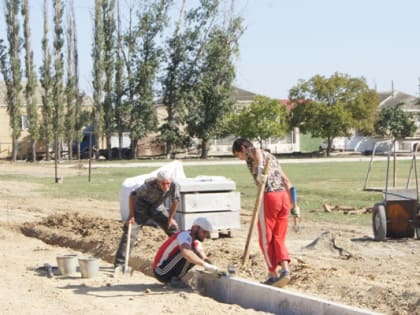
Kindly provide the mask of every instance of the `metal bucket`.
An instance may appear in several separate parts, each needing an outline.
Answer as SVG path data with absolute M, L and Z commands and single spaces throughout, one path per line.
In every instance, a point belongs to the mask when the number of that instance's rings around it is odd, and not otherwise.
M 94 257 L 82 257 L 84 258 L 79 258 L 79 261 L 80 271 L 83 278 L 92 278 L 97 276 L 99 269 L 99 264 L 100 260 Z
M 78 262 L 77 261 L 77 255 L 63 255 L 65 256 L 60 256 L 56 257 L 58 267 L 61 275 L 70 275 L 75 273 L 77 269 Z

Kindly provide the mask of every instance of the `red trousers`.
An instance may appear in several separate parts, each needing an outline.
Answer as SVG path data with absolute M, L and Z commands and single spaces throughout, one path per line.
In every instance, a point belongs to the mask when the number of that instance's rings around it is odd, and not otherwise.
M 290 259 L 286 245 L 286 235 L 288 227 L 288 221 L 290 210 L 290 199 L 289 192 L 284 190 L 285 191 L 271 192 L 264 193 L 264 198 L 259 215 L 258 222 L 259 244 L 268 268 L 269 272 L 275 272 L 277 267 L 282 261 L 286 261 L 290 262 Z

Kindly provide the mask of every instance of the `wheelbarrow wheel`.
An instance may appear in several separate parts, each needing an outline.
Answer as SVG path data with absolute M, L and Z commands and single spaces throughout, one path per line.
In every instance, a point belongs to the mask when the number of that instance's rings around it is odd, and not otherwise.
M 377 241 L 381 241 L 385 240 L 387 231 L 387 229 L 386 214 L 384 205 L 382 203 L 378 203 L 374 205 L 372 215 L 372 224 L 374 235 L 374 239 Z

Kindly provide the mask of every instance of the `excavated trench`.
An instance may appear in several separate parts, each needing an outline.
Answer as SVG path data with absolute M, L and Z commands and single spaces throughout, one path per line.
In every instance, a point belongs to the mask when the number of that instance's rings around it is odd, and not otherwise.
M 292 278 L 288 285 L 289 292 L 306 292 L 315 296 L 329 297 L 332 289 L 329 285 L 331 278 L 348 278 L 348 281 L 341 281 L 339 286 L 335 286 L 339 282 L 334 282 L 334 291 L 340 294 L 341 298 L 335 300 L 341 300 L 349 304 L 365 308 L 376 309 L 382 303 L 384 295 L 388 294 L 388 299 L 396 302 L 391 304 L 393 314 L 405 314 L 402 310 L 410 312 L 415 307 L 415 295 L 408 300 L 400 298 L 400 295 L 390 296 L 387 287 L 377 287 L 374 296 L 361 294 L 353 289 L 352 279 L 357 276 L 365 281 L 371 281 L 371 274 L 354 274 L 353 269 L 349 269 L 347 264 L 366 264 L 368 261 L 360 255 L 361 251 L 358 244 L 336 233 L 323 232 L 317 238 L 304 244 L 299 250 L 300 256 L 294 252 L 292 266 Z M 21 225 L 21 231 L 27 236 L 37 238 L 48 244 L 71 249 L 99 258 L 109 263 L 113 263 L 115 254 L 122 232 L 122 224 L 119 220 L 96 217 L 74 212 L 65 213 L 61 212 L 41 219 L 37 222 L 29 222 Z M 206 240 L 204 244 L 207 253 L 212 262 L 222 268 L 232 265 L 236 267 L 236 274 L 239 278 L 252 281 L 257 283 L 266 277 L 266 267 L 261 254 L 255 250 L 251 251 L 247 266 L 241 266 L 243 247 L 243 235 L 224 238 L 222 237 L 214 240 Z M 167 236 L 162 230 L 150 227 L 144 227 L 140 233 L 131 255 L 130 266 L 134 269 L 152 277 L 152 262 L 157 249 Z M 321 255 L 323 260 L 318 261 Z
M 263 277 L 265 272 L 265 267 L 262 260 L 259 260 L 258 255 L 251 255 L 248 268 L 238 268 L 237 275 L 241 277 L 215 279 L 205 275 L 201 277 L 199 289 L 200 293 L 213 297 L 217 300 L 231 304 L 237 304 L 263 311 L 277 311 L 280 307 L 272 301 L 283 301 L 287 304 L 282 305 L 282 310 L 287 314 L 292 314 L 295 310 L 302 309 L 301 314 L 310 314 L 312 308 L 317 307 L 327 312 L 332 308 L 336 311 L 341 311 L 341 306 L 334 303 L 300 295 L 285 291 L 279 291 L 246 279 L 257 279 Z M 115 252 L 121 236 L 121 221 L 86 216 L 79 213 L 52 214 L 38 222 L 26 223 L 21 227 L 22 231 L 26 236 L 38 238 L 48 244 L 72 249 L 100 258 L 106 262 L 113 263 Z M 148 227 L 144 227 L 133 250 L 130 262 L 130 267 L 152 277 L 153 275 L 151 267 L 155 251 L 162 242 L 166 239 L 166 235 L 159 229 Z M 222 266 L 236 261 L 238 266 L 241 259 L 241 250 L 228 248 L 223 237 L 215 240 L 206 241 L 206 248 L 209 256 L 215 264 Z M 326 246 L 333 250 L 344 250 L 337 246 L 334 235 L 326 233 L 307 246 L 310 251 L 319 246 Z M 303 262 L 298 262 L 295 270 L 300 269 L 301 277 L 306 269 L 310 270 L 309 266 Z M 261 299 L 253 300 L 258 292 L 264 292 L 264 297 L 266 301 L 262 304 Z M 369 314 L 355 310 L 349 309 L 347 314 Z M 239 288 L 242 293 L 238 295 L 233 294 Z M 352 255 L 347 251 L 348 259 Z
M 38 222 L 24 223 L 21 229 L 26 236 L 37 238 L 48 244 L 57 246 L 70 248 L 96 257 L 113 264 L 116 250 L 119 243 L 122 231 L 122 225 L 121 221 L 88 216 L 77 213 L 62 213 L 49 216 Z M 156 250 L 167 237 L 165 233 L 159 229 L 146 226 L 139 234 L 138 239 L 133 249 L 130 261 L 130 266 L 135 270 L 140 271 L 149 276 L 153 276 L 151 267 Z M 238 266 L 241 260 L 242 251 L 239 249 L 230 249 L 223 237 L 215 240 L 209 240 L 205 242 L 205 247 L 208 254 L 213 263 L 223 266 L 231 265 Z M 248 278 L 252 278 L 256 279 L 265 277 L 265 267 L 261 257 L 255 254 L 250 256 L 249 268 L 242 268 L 238 271 L 238 275 Z

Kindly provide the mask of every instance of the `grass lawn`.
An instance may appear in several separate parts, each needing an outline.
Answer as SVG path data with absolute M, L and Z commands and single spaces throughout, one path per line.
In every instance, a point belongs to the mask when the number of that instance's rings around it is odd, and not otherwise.
M 363 187 L 368 167 L 368 162 L 328 162 L 324 163 L 291 163 L 281 165 L 296 188 L 298 195 L 298 201 L 302 211 L 303 218 L 320 221 L 356 223 L 366 225 L 371 223 L 371 215 L 344 215 L 340 213 L 327 213 L 323 211 L 323 204 L 345 206 L 357 208 L 372 207 L 374 203 L 382 201 L 382 194 L 377 192 L 365 192 Z M 139 168 L 102 168 L 92 169 L 92 180 L 88 183 L 88 170 L 80 170 L 87 176 L 66 176 L 64 184 L 56 185 L 51 178 L 33 177 L 29 174 L 24 176 L 20 176 L 22 180 L 40 184 L 40 191 L 53 197 L 85 197 L 104 200 L 119 200 L 119 193 L 121 184 L 125 178 L 151 172 L 156 167 L 143 167 Z M 245 165 L 215 165 L 183 166 L 187 177 L 193 177 L 199 175 L 215 175 L 230 178 L 236 182 L 237 190 L 241 192 L 241 198 L 242 208 L 244 212 L 253 210 L 256 192 L 256 187 Z M 385 162 L 375 162 L 369 181 L 373 186 L 384 187 L 385 183 L 386 166 Z M 410 162 L 402 161 L 398 165 L 404 169 L 397 174 L 401 177 L 401 182 L 406 181 Z M 16 180 L 17 176 L 0 175 L 0 180 Z

